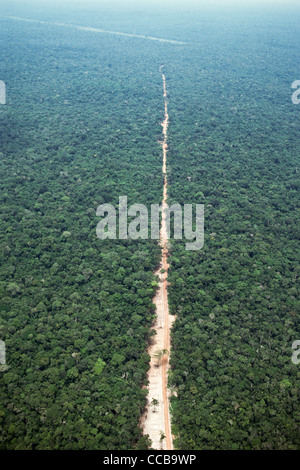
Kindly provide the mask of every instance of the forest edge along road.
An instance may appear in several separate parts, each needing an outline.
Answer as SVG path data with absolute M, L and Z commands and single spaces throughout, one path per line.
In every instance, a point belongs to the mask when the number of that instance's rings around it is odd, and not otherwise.
M 169 314 L 167 286 L 168 263 L 167 259 L 168 255 L 168 249 L 167 245 L 168 241 L 165 209 L 167 208 L 167 174 L 166 170 L 167 150 L 167 133 L 169 121 L 167 98 L 166 78 L 162 71 L 163 65 L 159 69 L 162 75 L 163 83 L 164 108 L 165 112 L 164 120 L 162 123 L 164 140 L 161 143 L 163 151 L 163 162 L 162 171 L 164 179 L 162 207 L 162 218 L 160 234 L 160 243 L 162 251 L 161 264 L 155 274 L 159 276 L 159 283 L 157 291 L 153 301 L 156 307 L 156 319 L 154 327 L 156 334 L 154 338 L 154 344 L 150 346 L 149 351 L 150 359 L 150 368 L 148 374 L 149 385 L 148 386 L 148 409 L 142 418 L 142 424 L 145 435 L 148 434 L 152 442 L 152 449 L 173 450 L 173 442 L 170 418 L 168 388 L 167 388 L 169 364 L 170 342 L 170 330 L 175 318 Z M 158 367 L 156 356 L 159 351 L 166 351 L 166 354 L 162 354 L 161 363 Z M 150 409 L 152 400 L 155 400 L 157 404 L 156 410 Z

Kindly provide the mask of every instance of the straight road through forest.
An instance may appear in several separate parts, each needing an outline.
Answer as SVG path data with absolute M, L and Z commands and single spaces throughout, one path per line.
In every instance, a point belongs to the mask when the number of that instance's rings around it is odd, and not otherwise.
M 154 338 L 154 343 L 149 349 L 149 353 L 151 357 L 150 368 L 148 374 L 149 385 L 148 386 L 148 410 L 142 418 L 142 423 L 145 435 L 148 434 L 152 442 L 152 449 L 173 450 L 173 441 L 172 437 L 169 407 L 169 400 L 167 384 L 168 380 L 169 359 L 170 347 L 170 329 L 175 318 L 169 314 L 167 285 L 168 266 L 168 242 L 166 218 L 165 210 L 167 206 L 167 174 L 166 170 L 167 154 L 167 135 L 169 120 L 167 101 L 167 94 L 166 79 L 163 70 L 163 64 L 160 68 L 163 81 L 163 89 L 165 116 L 162 123 L 164 140 L 161 143 L 163 151 L 163 160 L 162 171 L 164 179 L 162 207 L 162 219 L 160 232 L 161 258 L 161 265 L 155 274 L 159 276 L 159 283 L 157 291 L 153 301 L 156 307 L 156 319 L 154 327 L 156 334 Z M 157 352 L 166 351 L 161 358 L 161 362 L 158 367 Z M 155 409 L 151 404 L 155 399 L 158 403 Z

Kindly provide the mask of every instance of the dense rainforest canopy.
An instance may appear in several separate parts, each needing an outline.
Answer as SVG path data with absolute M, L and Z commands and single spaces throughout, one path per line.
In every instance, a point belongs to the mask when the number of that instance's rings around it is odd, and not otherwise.
M 162 198 L 161 122 L 165 113 L 159 66 L 164 63 L 168 87 L 169 125 L 168 176 L 170 202 L 205 204 L 205 245 L 199 252 L 187 252 L 184 242 L 170 240 L 169 303 L 176 320 L 172 332 L 171 369 L 169 383 L 172 390 L 172 425 L 177 449 L 299 449 L 299 367 L 291 362 L 292 342 L 299 339 L 299 211 L 298 206 L 300 109 L 291 103 L 291 84 L 297 77 L 295 54 L 299 52 L 297 18 L 291 14 L 253 15 L 232 12 L 218 16 L 170 13 L 167 25 L 160 14 L 147 16 L 137 13 L 112 17 L 106 12 L 96 20 L 92 15 L 73 16 L 72 23 L 179 39 L 187 44 L 181 46 L 147 40 L 81 31 L 51 25 L 1 19 L 0 40 L 6 46 L 1 49 L 0 79 L 7 84 L 7 104 L 0 107 L 0 225 L 0 340 L 5 341 L 7 364 L 0 373 L 0 449 L 141 449 L 151 445 L 140 429 L 140 418 L 145 407 L 151 326 L 155 315 L 153 299 L 157 283 L 153 273 L 161 258 L 157 240 L 99 240 L 96 235 L 96 208 L 103 203 L 118 205 L 119 196 L 128 196 L 128 203 L 159 204 Z M 63 20 L 54 13 L 46 19 Z

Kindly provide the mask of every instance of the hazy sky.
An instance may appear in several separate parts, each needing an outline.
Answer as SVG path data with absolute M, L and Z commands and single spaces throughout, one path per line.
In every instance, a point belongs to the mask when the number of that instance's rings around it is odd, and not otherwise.
M 166 15 L 168 11 L 177 12 L 183 11 L 185 12 L 204 9 L 209 12 L 215 13 L 227 11 L 227 12 L 234 11 L 241 12 L 245 9 L 249 10 L 253 9 L 266 12 L 270 11 L 275 12 L 284 10 L 285 12 L 293 14 L 295 10 L 300 11 L 300 0 L 0 0 L 0 15 L 19 15 L 29 17 L 34 9 L 35 16 L 40 16 L 45 17 L 49 12 L 53 10 L 59 14 L 65 15 L 72 12 L 77 13 L 81 11 L 92 12 L 99 12 L 104 10 L 108 12 L 125 12 L 130 15 L 130 11 L 145 13 L 153 12 Z
M 115 4 L 121 4 L 125 6 L 126 4 L 133 5 L 142 6 L 160 5 L 165 4 L 169 6 L 175 5 L 181 5 L 185 7 L 188 5 L 198 6 L 203 5 L 217 5 L 236 4 L 242 6 L 243 4 L 248 5 L 281 4 L 285 5 L 294 3 L 295 4 L 299 4 L 299 0 L 108 0 L 110 1 L 104 0 L 52 0 L 60 4 L 62 3 L 66 3 L 82 5 L 94 4 L 99 5 L 103 4 L 109 6 Z M 39 3 L 49 3 L 49 0 L 39 0 Z
M 19 4 L 22 5 L 31 3 L 37 5 L 43 6 L 52 5 L 58 6 L 60 5 L 81 6 L 85 7 L 92 6 L 98 6 L 103 5 L 108 7 L 112 7 L 120 5 L 124 8 L 126 5 L 140 7 L 146 7 L 166 5 L 170 7 L 173 6 L 181 6 L 185 7 L 190 6 L 199 6 L 204 5 L 208 6 L 227 5 L 236 5 L 240 6 L 247 5 L 253 5 L 260 6 L 276 4 L 286 5 L 287 9 L 291 5 L 299 5 L 300 1 L 298 0 L 0 0 L 0 5 L 15 5 Z

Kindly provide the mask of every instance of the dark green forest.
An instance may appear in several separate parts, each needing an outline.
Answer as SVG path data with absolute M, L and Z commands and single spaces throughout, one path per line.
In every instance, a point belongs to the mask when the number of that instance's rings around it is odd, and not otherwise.
M 299 110 L 290 102 L 290 89 L 294 66 L 293 61 L 298 39 L 283 29 L 280 39 L 272 39 L 274 23 L 262 30 L 247 20 L 232 31 L 226 43 L 216 40 L 224 34 L 215 32 L 216 45 L 210 45 L 210 56 L 194 47 L 181 63 L 168 65 L 167 78 L 171 88 L 169 145 L 170 201 L 182 204 L 200 202 L 205 205 L 205 245 L 200 252 L 187 252 L 183 243 L 172 241 L 169 303 L 173 314 L 178 316 L 172 336 L 173 341 L 171 385 L 177 392 L 177 398 L 173 398 L 173 420 L 178 449 L 297 449 L 300 443 L 299 383 L 300 370 L 291 360 L 291 344 L 299 335 Z
M 0 105 L 0 340 L 5 341 L 7 365 L 0 370 L 0 449 L 145 449 L 152 444 L 142 433 L 140 419 L 145 407 L 150 345 L 155 311 L 153 300 L 157 284 L 154 272 L 160 262 L 160 249 L 156 240 L 98 240 L 96 209 L 102 202 L 118 206 L 119 196 L 128 196 L 128 203 L 159 204 L 162 198 L 161 122 L 165 113 L 159 65 L 165 64 L 170 119 L 167 162 L 169 203 L 205 205 L 205 243 L 201 251 L 186 251 L 184 241 L 170 240 L 169 306 L 176 319 L 173 329 L 169 385 L 175 393 L 172 399 L 172 424 L 176 449 L 300 449 L 299 366 L 292 363 L 292 342 L 299 339 L 299 150 L 300 108 L 291 103 L 291 83 L 300 78 L 298 25 L 300 13 L 276 11 L 248 13 L 228 11 L 215 16 L 212 11 L 196 13 L 171 11 L 167 25 L 161 12 L 103 12 L 98 15 L 73 13 L 67 21 L 82 25 L 175 39 L 185 42 L 183 46 L 154 41 L 81 31 L 52 25 L 0 19 L 1 60 L 0 77 L 7 86 L 7 105 Z M 40 13 L 19 11 L 19 16 L 61 22 L 65 15 L 54 12 Z
M 105 51 L 101 50 L 98 37 L 93 35 L 78 38 L 78 34 L 37 26 L 2 22 L 1 40 L 6 42 L 6 73 L 3 77 L 8 87 L 7 105 L 1 107 L 1 285 L 1 339 L 6 342 L 8 371 L 1 373 L 1 448 L 16 449 L 95 449 L 129 449 L 137 446 L 141 436 L 138 422 L 145 403 L 145 383 L 149 360 L 147 351 L 154 311 L 152 300 L 156 285 L 153 273 L 159 259 L 159 250 L 156 241 L 139 241 L 99 240 L 96 236 L 96 226 L 99 220 L 94 213 L 98 205 L 107 201 L 117 206 L 119 195 L 128 195 L 128 203 L 139 202 L 147 205 L 160 200 L 162 183 L 160 148 L 156 141 L 160 136 L 160 121 L 163 115 L 160 75 L 157 67 L 142 52 L 143 64 L 136 73 L 136 52 L 133 43 L 105 37 Z M 120 53 L 113 52 L 120 46 Z

